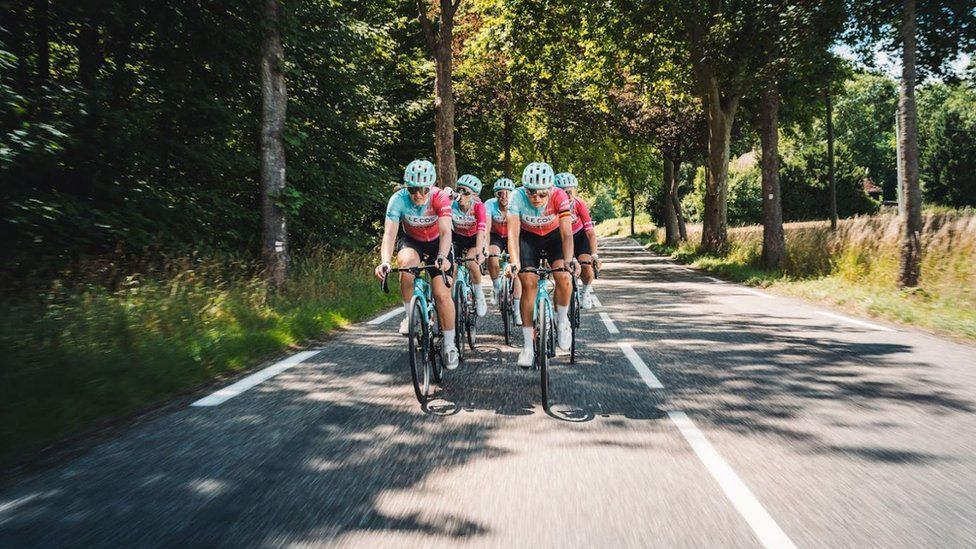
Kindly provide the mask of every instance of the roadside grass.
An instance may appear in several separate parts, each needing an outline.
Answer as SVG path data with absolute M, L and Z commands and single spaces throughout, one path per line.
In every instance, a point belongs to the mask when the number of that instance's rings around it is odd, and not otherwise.
M 595 229 L 598 235 L 602 237 L 623 236 L 630 236 L 630 216 L 608 219 L 596 225 Z M 638 233 L 646 233 L 654 230 L 655 226 L 649 215 L 644 213 L 635 216 L 635 231 Z
M 837 307 L 858 314 L 919 327 L 972 342 L 976 340 L 976 210 L 928 210 L 924 216 L 922 277 L 920 287 L 904 291 L 897 287 L 900 233 L 898 216 L 887 214 L 841 220 L 836 231 L 831 231 L 827 221 L 786 223 L 787 259 L 781 272 L 761 269 L 762 226 L 754 226 L 729 229 L 730 246 L 723 255 L 706 255 L 699 250 L 701 226 L 688 226 L 689 241 L 675 248 L 663 246 L 663 231 L 659 229 L 638 235 L 638 239 L 664 255 L 735 281 L 762 287 Z
M 241 370 L 335 328 L 363 318 L 397 301 L 398 295 L 381 293 L 371 273 L 372 269 L 365 254 L 319 250 L 295 261 L 286 289 L 276 295 L 268 295 L 255 263 L 233 258 L 185 258 L 174 260 L 155 272 L 125 277 L 121 283 L 109 288 L 94 272 L 68 287 L 57 283 L 35 296 L 3 299 L 0 309 L 0 464 L 97 423 L 143 409 L 223 374 Z

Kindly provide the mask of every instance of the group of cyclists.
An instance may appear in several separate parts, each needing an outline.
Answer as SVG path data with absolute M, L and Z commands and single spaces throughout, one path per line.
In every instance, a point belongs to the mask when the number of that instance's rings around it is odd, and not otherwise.
M 486 262 L 492 283 L 492 303 L 496 304 L 503 277 L 513 278 L 515 319 L 522 327 L 524 345 L 518 357 L 518 366 L 529 369 L 534 361 L 533 309 L 538 288 L 531 269 L 540 266 L 545 259 L 553 269 L 568 268 L 554 274 L 558 348 L 564 351 L 570 348 L 572 333 L 568 314 L 572 288 L 572 277 L 581 276 L 580 306 L 586 310 L 593 307 L 592 285 L 598 265 L 597 240 L 587 205 L 577 194 L 578 179 L 569 172 L 556 174 L 550 164 L 538 162 L 529 163 L 523 171 L 519 188 L 510 178 L 498 178 L 493 185 L 494 198 L 481 202 L 482 181 L 474 175 L 466 174 L 458 178 L 454 189 L 436 187 L 436 167 L 428 160 L 414 160 L 405 168 L 402 187 L 392 195 L 387 206 L 379 263 L 374 272 L 382 281 L 389 274 L 394 253 L 399 267 L 414 267 L 431 263 L 450 276 L 455 268 L 455 255 L 470 258 L 478 267 L 470 270 L 476 313 L 480 317 L 487 313 L 487 304 L 482 285 L 480 266 Z M 442 361 L 448 370 L 456 369 L 460 361 L 454 330 L 456 313 L 446 277 L 432 277 L 432 291 L 440 324 L 443 329 Z M 407 311 L 413 292 L 413 274 L 401 272 L 400 281 L 401 296 Z M 504 253 L 509 256 L 508 268 L 503 273 L 499 259 Z M 400 324 L 400 334 L 407 334 L 409 317 Z

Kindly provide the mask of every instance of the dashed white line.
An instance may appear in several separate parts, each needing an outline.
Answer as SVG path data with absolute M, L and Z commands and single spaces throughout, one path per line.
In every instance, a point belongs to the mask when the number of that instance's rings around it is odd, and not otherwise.
M 401 306 L 397 308 L 367 322 L 367 324 L 372 325 L 377 325 L 382 323 L 403 313 L 405 307 Z
M 601 312 L 600 315 L 602 321 L 610 334 L 619 334 L 619 331 L 615 325 L 614 321 L 611 318 L 606 312 Z
M 705 278 L 712 281 L 717 283 L 724 284 L 727 282 L 713 277 L 707 276 L 705 276 Z
M 795 548 L 794 544 L 786 534 L 778 525 L 735 472 L 718 453 L 684 411 L 669 411 L 668 415 L 712 476 L 718 483 L 727 497 L 749 525 L 764 547 L 769 548 Z
M 236 396 L 292 367 L 321 352 L 317 350 L 300 352 L 246 377 L 233 384 L 191 404 L 194 407 L 208 407 L 217 406 Z
M 852 324 L 876 330 L 888 332 L 894 332 L 895 330 L 887 327 L 863 321 L 827 312 L 818 311 L 818 314 Z
M 751 294 L 768 299 L 772 299 L 773 296 L 759 291 L 743 287 L 739 287 L 738 289 L 747 293 Z
M 591 297 L 594 305 L 595 307 L 602 308 L 602 304 L 599 299 L 595 293 L 591 293 Z
M 637 371 L 644 382 L 650 389 L 664 389 L 663 385 L 653 373 L 629 343 L 623 342 L 618 342 L 618 346 L 621 348 L 625 355 Z

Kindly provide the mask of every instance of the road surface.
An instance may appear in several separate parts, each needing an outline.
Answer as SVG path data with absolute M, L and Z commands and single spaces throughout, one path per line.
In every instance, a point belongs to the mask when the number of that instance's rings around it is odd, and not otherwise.
M 556 360 L 552 380 L 556 403 L 551 416 L 541 410 L 537 374 L 516 368 L 516 349 L 503 345 L 497 311 L 481 321 L 480 348 L 457 372 L 449 372 L 440 398 L 424 413 L 413 396 L 397 314 L 352 327 L 318 348 L 204 395 L 196 403 L 127 428 L 80 456 L 28 478 L 0 493 L 0 547 L 378 547 L 622 547 L 976 547 L 976 350 L 913 330 L 852 318 L 822 307 L 714 279 L 643 251 L 631 239 L 604 240 L 604 275 L 596 287 L 601 306 L 584 313 L 579 365 L 571 368 L 563 356 Z

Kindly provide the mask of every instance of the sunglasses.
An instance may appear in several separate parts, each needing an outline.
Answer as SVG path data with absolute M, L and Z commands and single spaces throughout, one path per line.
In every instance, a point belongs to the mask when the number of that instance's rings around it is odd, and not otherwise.
M 542 198 L 547 198 L 550 193 L 548 190 L 538 190 L 526 189 L 529 196 L 537 197 Z
M 427 187 L 408 187 L 408 191 L 410 195 L 425 195 L 431 190 Z
M 472 191 L 466 188 L 462 188 L 458 189 L 458 194 L 462 196 L 469 196 L 474 195 Z
M 504 193 L 508 193 L 510 191 L 504 190 L 499 190 L 501 191 L 497 191 L 494 193 L 496 197 L 500 198 L 506 194 Z

